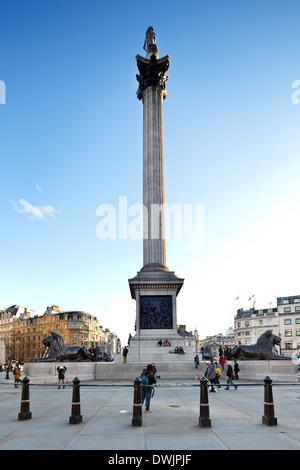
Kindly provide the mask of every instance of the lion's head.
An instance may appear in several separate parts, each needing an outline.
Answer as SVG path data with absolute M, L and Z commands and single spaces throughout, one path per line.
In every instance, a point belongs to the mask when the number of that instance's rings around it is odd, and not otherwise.
M 56 333 L 51 331 L 50 335 L 42 340 L 43 345 L 47 348 L 47 356 L 50 357 L 55 357 L 57 354 L 62 352 L 65 348 L 65 343 L 62 337 Z
M 258 350 L 261 352 L 269 352 L 269 353 L 273 350 L 275 346 L 280 344 L 281 340 L 281 338 L 280 337 L 275 335 L 271 330 L 269 330 L 265 332 L 258 338 L 257 343 Z

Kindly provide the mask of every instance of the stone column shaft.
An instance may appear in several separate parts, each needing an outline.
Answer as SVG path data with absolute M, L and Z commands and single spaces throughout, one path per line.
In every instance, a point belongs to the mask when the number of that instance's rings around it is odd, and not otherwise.
M 163 128 L 163 114 L 162 109 L 163 97 L 163 93 L 158 87 L 150 86 L 144 91 L 142 100 L 143 102 L 143 192 L 144 218 L 143 267 L 159 265 L 165 267 L 166 263 L 165 217 L 164 205 L 165 201 L 164 172 Z

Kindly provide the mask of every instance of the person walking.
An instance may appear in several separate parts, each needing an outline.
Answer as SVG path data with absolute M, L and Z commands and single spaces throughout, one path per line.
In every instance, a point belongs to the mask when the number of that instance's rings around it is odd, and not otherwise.
M 221 371 L 217 362 L 215 362 L 215 366 L 216 374 L 215 383 L 218 384 L 218 388 L 220 388 L 220 384 L 219 380 L 221 376 Z
M 60 389 L 60 385 L 63 384 L 63 388 L 65 388 L 65 381 L 64 383 L 65 378 L 65 374 L 67 370 L 67 368 L 65 366 L 61 365 L 57 367 L 58 377 L 58 389 Z
M 235 387 L 234 388 L 235 390 L 239 387 L 232 382 L 233 376 L 233 370 L 230 361 L 227 361 L 227 371 L 226 370 L 227 387 L 223 390 L 229 390 L 229 386 L 231 385 Z
M 239 370 L 240 372 L 239 366 L 236 360 L 234 360 L 234 378 L 237 380 L 239 380 L 239 374 L 238 376 Z
M 154 389 L 152 385 L 156 383 L 156 379 L 154 374 L 153 373 L 153 366 L 152 364 L 148 364 L 146 368 L 145 367 L 142 373 L 141 378 L 141 380 L 144 376 L 146 378 L 146 382 L 145 380 L 144 384 L 142 379 L 142 404 L 143 406 L 145 400 L 146 402 L 146 410 L 144 410 L 148 413 L 151 413 L 150 406 L 151 397 L 153 397 L 153 395 Z
M 199 363 L 199 357 L 197 353 L 195 357 L 194 356 L 194 361 L 195 367 L 197 370 Z
M 15 382 L 15 388 L 18 388 L 18 383 L 22 383 L 22 381 L 20 379 L 21 372 L 18 363 L 13 370 L 13 373 L 15 381 L 14 384 Z
M 129 351 L 128 350 L 127 346 L 126 345 L 123 349 L 123 363 L 127 363 L 127 356 Z
M 211 386 L 210 392 L 215 392 L 217 391 L 213 386 L 214 383 L 215 385 L 216 373 L 215 365 L 213 361 L 214 360 L 210 360 L 207 371 L 207 378 L 210 382 Z

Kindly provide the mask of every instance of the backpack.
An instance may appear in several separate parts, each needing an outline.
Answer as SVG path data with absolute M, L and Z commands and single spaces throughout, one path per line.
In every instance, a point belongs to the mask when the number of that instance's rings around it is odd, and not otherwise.
M 140 375 L 140 379 L 142 383 L 140 384 L 143 386 L 145 386 L 149 384 L 149 380 L 147 376 L 146 375 L 142 375 L 141 377 Z

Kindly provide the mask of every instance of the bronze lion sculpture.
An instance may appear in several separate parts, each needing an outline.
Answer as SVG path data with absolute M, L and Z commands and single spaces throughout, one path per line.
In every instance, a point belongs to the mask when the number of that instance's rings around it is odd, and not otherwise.
M 271 330 L 268 330 L 259 337 L 256 344 L 248 345 L 235 345 L 231 350 L 228 356 L 228 359 L 251 360 L 269 360 L 288 359 L 292 358 L 289 356 L 279 355 L 275 347 L 275 346 L 280 344 L 281 340 L 279 336 L 274 335 Z
M 32 359 L 28 362 L 45 362 L 68 361 L 91 361 L 92 359 L 88 350 L 86 347 L 76 346 L 67 346 L 63 338 L 58 334 L 52 331 L 49 336 L 42 340 L 42 342 L 46 349 L 45 355 L 41 358 Z

